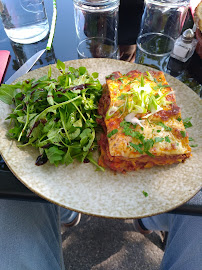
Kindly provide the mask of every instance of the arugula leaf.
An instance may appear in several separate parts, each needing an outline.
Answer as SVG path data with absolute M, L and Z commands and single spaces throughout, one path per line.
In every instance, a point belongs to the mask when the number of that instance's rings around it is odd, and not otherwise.
M 7 134 L 9 138 L 14 139 L 18 138 L 19 135 L 21 131 L 21 126 L 19 125 L 20 126 L 16 126 L 11 129 L 10 128 Z
M 89 141 L 89 138 L 91 138 L 92 130 L 90 128 L 86 128 L 86 130 L 85 128 L 81 134 L 80 135 L 80 139 L 81 137 L 80 143 L 82 147 Z
M 88 144 L 83 147 L 83 151 L 89 151 L 92 145 L 95 138 L 95 132 L 96 131 L 92 130 L 91 135 L 90 134 Z
M 63 159 L 64 151 L 60 150 L 58 147 L 54 146 L 52 147 L 48 148 L 50 149 L 45 149 L 45 152 L 51 164 L 55 164 L 58 165 L 58 161 L 61 161 Z
M 97 167 L 97 170 L 104 171 L 105 171 L 105 169 L 97 164 L 97 163 L 94 159 L 92 155 L 92 151 L 91 153 L 90 151 L 86 157 L 89 161 Z
M 75 140 L 77 137 L 78 139 L 78 137 L 80 134 L 80 129 L 79 128 L 75 128 L 73 132 L 71 128 L 70 130 L 68 131 L 72 133 L 69 133 L 69 136 L 70 140 Z
M 65 65 L 62 61 L 61 62 L 58 58 L 56 67 L 61 71 L 64 73 L 65 73 Z
M 70 151 L 71 148 L 68 148 L 68 150 L 64 156 L 63 159 L 63 163 L 68 166 L 69 164 L 73 163 L 74 160 L 73 159 L 71 156 Z
M 51 78 L 52 70 L 50 65 L 48 72 L 48 78 Z
M 19 146 L 31 145 L 39 149 L 40 153 L 53 164 L 57 165 L 62 164 L 70 165 L 76 159 L 83 162 L 92 149 L 98 146 L 94 144 L 95 138 L 95 128 L 97 128 L 97 121 L 96 123 L 98 103 L 102 93 L 102 86 L 98 79 L 98 73 L 95 72 L 90 75 L 85 67 L 74 68 L 69 66 L 66 72 L 64 63 L 59 60 L 56 63 L 61 75 L 56 78 L 51 78 L 51 66 L 48 71 L 48 75 L 46 75 L 37 80 L 35 79 L 30 79 L 14 85 L 2 85 L 0 88 L 0 99 L 7 104 L 14 105 L 14 109 L 7 119 L 10 119 L 13 126 L 8 132 L 8 137 L 19 140 L 23 144 Z M 96 162 L 92 160 L 94 165 Z
M 92 75 L 94 79 L 98 78 L 98 74 L 99 75 L 97 72 L 93 72 Z
M 85 67 L 79 67 L 79 74 L 80 76 L 85 74 L 87 70 L 86 69 Z M 93 73 L 92 76 L 94 77 Z
M 16 89 L 18 89 L 18 85 L 20 84 L 13 85 L 10 85 L 2 84 L 0 88 L 0 100 L 5 103 L 9 105 L 11 105 L 13 102 L 13 98 L 15 97 L 16 93 Z

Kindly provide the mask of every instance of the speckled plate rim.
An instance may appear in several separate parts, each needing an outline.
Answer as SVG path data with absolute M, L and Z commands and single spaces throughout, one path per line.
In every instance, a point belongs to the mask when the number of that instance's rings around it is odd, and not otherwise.
M 193 123 L 194 127 L 188 130 L 190 136 L 196 138 L 196 143 L 200 146 L 193 150 L 193 156 L 183 164 L 160 167 L 129 173 L 125 175 L 117 174 L 107 170 L 104 173 L 96 171 L 92 164 L 81 164 L 75 163 L 67 167 L 64 166 L 54 167 L 48 163 L 38 168 L 34 164 L 38 151 L 29 147 L 23 150 L 19 149 L 14 141 L 9 141 L 5 136 L 7 129 L 4 119 L 7 113 L 8 107 L 0 102 L 0 124 L 1 128 L 0 135 L 0 151 L 2 156 L 10 169 L 19 180 L 32 191 L 41 197 L 49 201 L 72 210 L 91 215 L 112 218 L 139 218 L 158 214 L 170 211 L 183 204 L 190 199 L 201 189 L 202 183 L 202 170 L 198 160 L 201 160 L 202 154 L 202 137 L 200 133 L 202 129 L 202 116 L 200 110 L 202 103 L 199 97 L 188 87 L 176 79 L 166 74 L 166 78 L 168 82 L 173 88 L 176 93 L 177 103 L 182 109 L 182 113 L 183 117 L 193 116 Z M 153 69 L 144 66 L 117 60 L 107 59 L 86 59 L 82 60 L 74 60 L 66 62 L 66 66 L 86 66 L 90 73 L 95 71 L 99 72 L 101 82 L 104 83 L 104 77 L 114 71 L 120 70 L 123 74 L 134 69 L 144 71 Z M 48 73 L 49 66 L 30 72 L 22 77 L 18 80 L 22 80 L 33 77 L 38 78 Z M 54 64 L 52 70 L 54 76 L 58 75 Z M 145 198 L 142 192 L 143 190 L 148 192 L 149 196 Z M 21 158 L 16 159 L 16 156 Z

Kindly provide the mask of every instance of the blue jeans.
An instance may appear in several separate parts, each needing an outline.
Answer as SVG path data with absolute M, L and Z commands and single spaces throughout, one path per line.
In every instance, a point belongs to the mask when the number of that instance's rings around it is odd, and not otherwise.
M 26 201 L 17 201 L 0 199 L 0 270 L 53 270 L 64 269 L 61 241 L 61 223 L 67 223 L 75 217 L 77 212 L 73 212 L 50 203 L 42 203 Z M 153 230 L 158 230 L 169 231 L 168 241 L 161 266 L 161 270 L 197 270 L 202 269 L 202 218 L 189 216 L 163 214 L 157 216 L 141 219 L 146 228 Z
M 43 203 L 27 201 L 9 200 L 0 199 L 0 270 L 52 270 L 65 269 L 63 261 L 61 239 L 61 223 L 68 223 L 76 217 L 77 213 L 60 207 L 50 203 Z
M 168 237 L 164 254 L 160 269 L 163 270 L 202 270 L 202 217 L 200 216 L 177 215 L 171 214 L 161 214 L 153 217 L 143 218 L 142 221 L 145 227 L 149 230 L 164 231 L 168 231 Z

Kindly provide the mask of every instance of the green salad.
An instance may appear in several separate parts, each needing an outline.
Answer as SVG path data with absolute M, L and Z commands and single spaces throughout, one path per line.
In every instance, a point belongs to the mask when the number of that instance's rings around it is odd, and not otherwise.
M 98 79 L 98 73 L 95 72 L 90 75 L 84 66 L 77 69 L 70 66 L 66 72 L 64 63 L 58 60 L 57 64 L 60 74 L 57 79 L 51 77 L 51 66 L 47 75 L 37 80 L 33 79 L 26 80 L 13 85 L 2 85 L 0 88 L 0 99 L 4 102 L 12 106 L 12 111 L 7 118 L 11 120 L 12 127 L 8 131 L 8 136 L 21 142 L 20 147 L 31 145 L 39 149 L 40 154 L 36 161 L 36 165 L 41 165 L 48 160 L 57 166 L 60 164 L 70 165 L 75 159 L 81 162 L 91 162 L 96 165 L 98 169 L 105 170 L 93 159 L 92 152 L 97 146 L 95 134 L 95 130 L 97 127 L 96 118 L 98 117 L 97 112 L 98 101 L 102 93 L 102 86 Z

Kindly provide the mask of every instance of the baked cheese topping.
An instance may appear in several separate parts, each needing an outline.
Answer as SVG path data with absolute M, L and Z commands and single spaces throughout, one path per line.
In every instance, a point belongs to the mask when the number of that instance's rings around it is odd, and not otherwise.
M 123 76 L 120 72 L 115 72 L 106 78 L 106 83 L 103 95 L 104 102 L 101 100 L 99 110 L 103 118 L 103 125 L 106 133 L 107 141 L 108 160 L 113 163 L 113 158 L 119 158 L 125 161 L 128 159 L 132 162 L 135 170 L 137 165 L 137 159 L 147 156 L 150 158 L 164 157 L 169 157 L 169 164 L 176 162 L 176 160 L 181 161 L 186 157 L 177 158 L 177 155 L 185 155 L 190 156 L 191 150 L 188 143 L 188 137 L 181 119 L 181 115 L 180 108 L 177 106 L 174 91 L 168 84 L 162 72 L 150 72 L 142 73 L 138 71 L 132 71 Z M 102 149 L 102 156 L 106 150 Z M 148 159 L 145 163 L 151 162 Z M 103 160 L 107 158 L 102 157 Z

